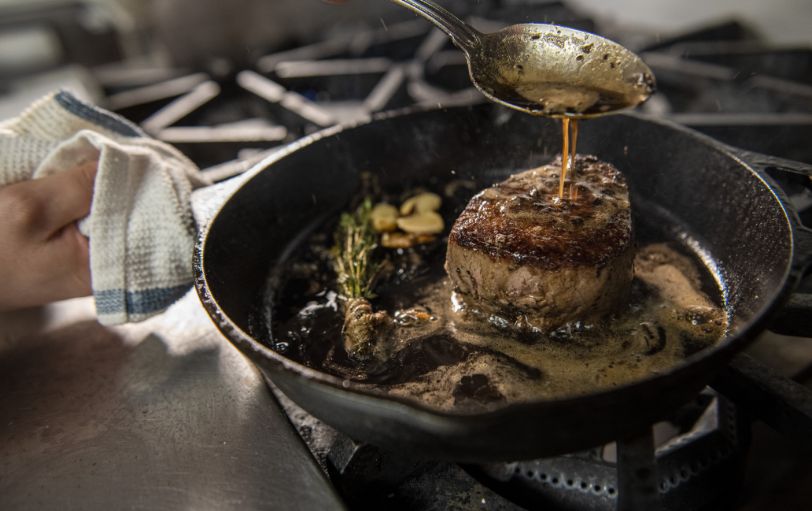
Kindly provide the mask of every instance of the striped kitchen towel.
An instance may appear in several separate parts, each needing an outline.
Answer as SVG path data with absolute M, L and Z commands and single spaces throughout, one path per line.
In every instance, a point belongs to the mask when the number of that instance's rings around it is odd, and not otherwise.
M 142 320 L 162 311 L 188 290 L 192 282 L 192 257 L 196 228 L 190 205 L 192 189 L 204 184 L 195 165 L 174 148 L 148 137 L 135 125 L 116 115 L 80 101 L 69 92 L 59 91 L 42 98 L 17 117 L 0 123 L 0 185 L 46 176 L 92 159 L 98 162 L 91 212 L 80 224 L 80 229 L 89 239 L 92 283 L 97 313 L 102 324 L 117 324 Z

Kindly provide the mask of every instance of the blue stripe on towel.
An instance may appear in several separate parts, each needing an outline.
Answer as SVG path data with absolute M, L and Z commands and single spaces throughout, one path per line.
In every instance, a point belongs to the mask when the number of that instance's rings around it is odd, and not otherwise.
M 165 288 L 156 288 L 137 291 L 126 291 L 119 289 L 97 291 L 94 295 L 98 314 L 111 314 L 120 313 L 125 311 L 129 314 L 149 314 L 163 310 L 180 298 L 187 292 L 191 284 Z
M 81 101 L 67 91 L 61 90 L 55 96 L 56 101 L 64 108 L 68 111 L 79 117 L 118 134 L 131 137 L 141 137 L 145 135 L 136 125 L 119 116 L 96 108 Z

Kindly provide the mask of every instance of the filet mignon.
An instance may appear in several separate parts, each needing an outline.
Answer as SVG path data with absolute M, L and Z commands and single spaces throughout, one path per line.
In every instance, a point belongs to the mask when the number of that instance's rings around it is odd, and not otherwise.
M 557 160 L 538 168 L 518 173 L 474 196 L 455 222 L 450 232 L 445 267 L 457 293 L 468 307 L 520 330 L 542 332 L 552 330 L 570 321 L 595 319 L 626 303 L 633 275 L 634 247 L 628 190 L 624 177 L 615 167 L 592 156 L 578 156 L 574 165 L 575 181 L 564 200 L 558 198 L 560 155 Z

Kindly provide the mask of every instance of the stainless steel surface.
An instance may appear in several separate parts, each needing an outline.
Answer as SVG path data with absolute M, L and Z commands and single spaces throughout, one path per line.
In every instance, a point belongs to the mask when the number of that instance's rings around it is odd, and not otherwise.
M 457 46 L 465 53 L 472 82 L 486 96 L 493 101 L 530 114 L 572 118 L 593 117 L 636 106 L 644 101 L 655 91 L 654 74 L 639 57 L 624 47 L 595 34 L 551 24 L 527 23 L 512 25 L 491 33 L 481 33 L 442 7 L 428 0 L 390 0 L 428 19 L 449 35 Z
M 27 509 L 53 510 L 164 509 L 289 509 L 293 510 L 342 509 L 342 504 L 254 368 L 218 334 L 192 292 L 162 315 L 140 324 L 106 329 L 95 321 L 91 299 L 65 301 L 47 308 L 0 315 L 0 509 Z

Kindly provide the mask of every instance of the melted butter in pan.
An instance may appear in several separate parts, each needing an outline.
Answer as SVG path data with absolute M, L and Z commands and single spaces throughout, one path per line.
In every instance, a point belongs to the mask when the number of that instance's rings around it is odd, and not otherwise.
M 281 292 L 293 314 L 273 324 L 276 348 L 306 365 L 356 381 L 360 385 L 382 393 L 415 399 L 440 409 L 488 409 L 510 402 L 567 397 L 607 389 L 667 371 L 690 355 L 715 344 L 726 333 L 728 324 L 724 309 L 718 305 L 720 298 L 703 293 L 703 284 L 713 280 L 707 269 L 669 244 L 651 243 L 638 249 L 635 260 L 635 276 L 631 300 L 613 316 L 595 324 L 571 323 L 549 334 L 517 330 L 520 319 L 485 316 L 456 298 L 442 269 L 444 241 L 420 256 L 407 252 L 401 254 L 402 275 L 382 289 L 374 307 L 392 312 L 417 306 L 430 313 L 431 321 L 403 322 L 384 341 L 389 352 L 386 362 L 364 368 L 355 367 L 340 351 L 341 313 L 329 288 L 329 277 L 319 281 L 295 278 Z M 291 276 L 298 272 L 312 277 L 314 268 L 301 260 L 289 266 Z M 295 297 L 308 297 L 306 302 L 296 305 Z
M 438 311 L 439 324 L 427 325 L 434 332 L 421 332 L 416 340 L 409 340 L 409 334 L 401 332 L 401 345 L 445 335 L 477 348 L 453 364 L 443 364 L 413 380 L 389 386 L 386 392 L 405 397 L 414 397 L 443 409 L 458 407 L 474 408 L 498 402 L 567 397 L 622 385 L 670 369 L 690 355 L 713 344 L 722 337 L 727 327 L 725 312 L 701 291 L 700 272 L 692 260 L 663 244 L 652 244 L 641 249 L 636 256 L 634 291 L 629 305 L 613 317 L 596 324 L 573 323 L 546 335 L 527 332 L 518 335 L 508 327 L 506 318 L 484 317 L 457 299 L 447 300 L 451 291 L 445 278 L 428 291 L 424 299 L 427 307 Z

